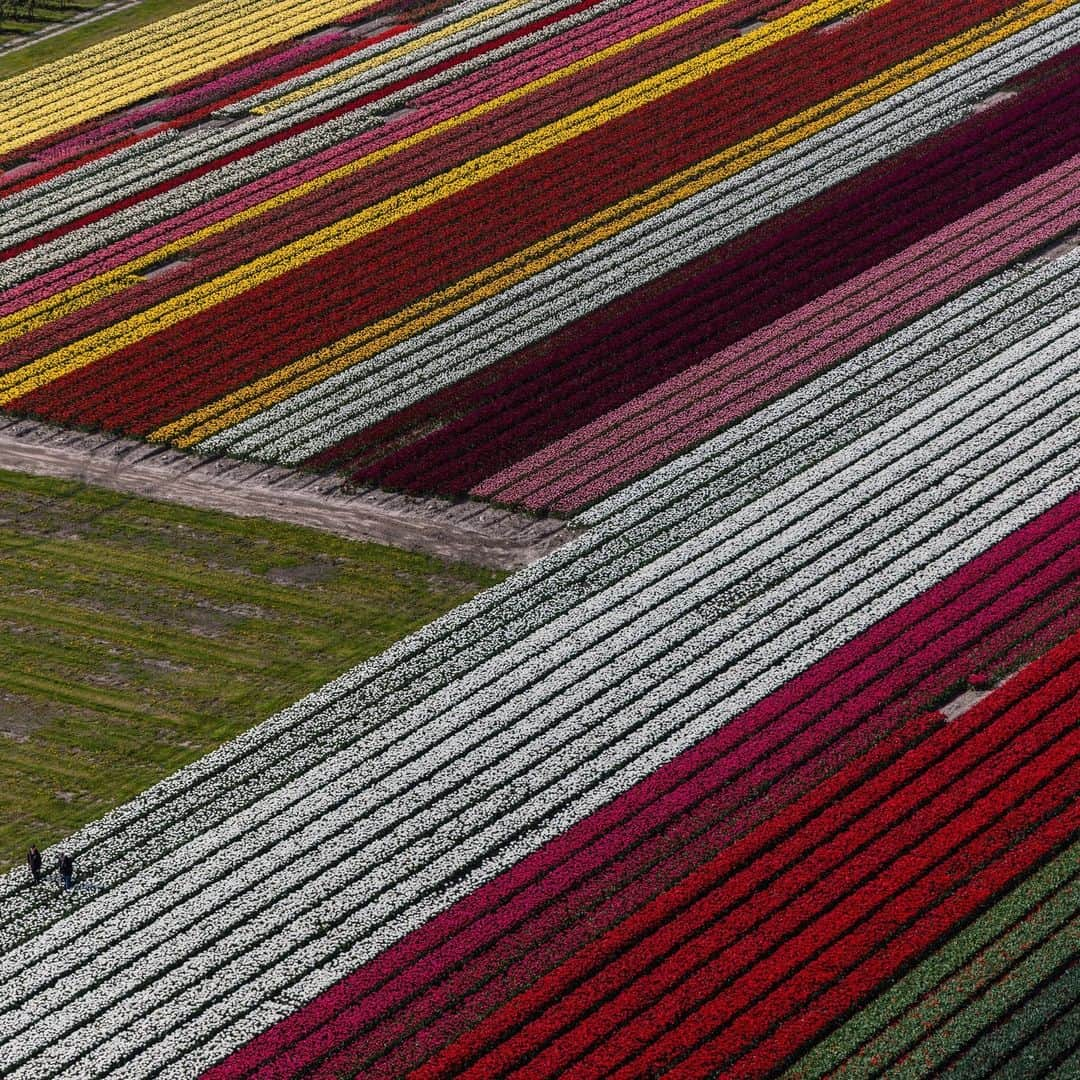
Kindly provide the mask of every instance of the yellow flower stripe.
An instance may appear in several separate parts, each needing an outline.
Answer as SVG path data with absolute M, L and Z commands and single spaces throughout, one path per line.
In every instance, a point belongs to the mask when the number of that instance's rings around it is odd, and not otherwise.
M 543 76 L 475 107 L 312 179 L 144 255 L 0 319 L 0 343 L 4 343 L 139 283 L 138 274 L 144 267 L 179 254 L 218 234 L 354 174 L 405 150 L 469 122 L 507 104 L 539 91 L 686 22 L 729 4 L 732 0 L 710 0 L 702 6 Z M 555 121 L 550 127 L 573 120 L 574 113 L 563 121 Z
M 34 387 L 48 380 L 44 373 L 57 367 L 56 378 L 148 333 L 172 324 L 189 314 L 284 273 L 329 250 L 356 239 L 556 145 L 694 81 L 797 32 L 862 6 L 859 0 L 818 0 L 735 41 L 730 41 L 556 121 L 435 178 L 382 201 L 369 208 L 189 290 L 65 350 L 55 352 L 0 379 L 0 405 L 26 391 L 15 387 L 21 375 L 34 379 Z M 685 13 L 677 19 L 616 44 L 367 155 L 336 170 L 302 184 L 97 277 L 0 320 L 0 342 L 7 341 L 138 282 L 136 275 L 142 268 L 190 249 L 208 238 L 349 175 L 614 56 L 678 21 L 686 21 L 692 13 Z M 712 0 L 695 14 L 722 6 L 731 0 Z M 876 7 L 889 0 L 871 0 Z
M 505 0 L 503 2 L 381 53 L 303 87 L 297 89 L 251 109 L 255 114 L 267 114 L 294 102 L 346 81 L 365 71 L 382 66 L 434 42 L 448 37 L 522 6 L 528 0 Z
M 384 319 L 151 432 L 148 439 L 188 448 L 449 318 L 523 280 L 767 158 L 1067 7 L 1076 0 L 1027 0 L 1015 8 L 776 125 L 655 186 L 593 216 Z
M 101 43 L 84 51 L 0 83 L 0 155 L 74 125 L 153 95 L 171 84 L 225 64 L 258 49 L 278 44 L 358 9 L 355 0 L 251 0 L 244 4 L 221 0 L 213 0 L 188 11 Z

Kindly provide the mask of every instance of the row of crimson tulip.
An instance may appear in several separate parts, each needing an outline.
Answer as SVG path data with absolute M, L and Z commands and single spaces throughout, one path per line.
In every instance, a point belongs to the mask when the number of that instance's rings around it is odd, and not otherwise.
M 196 261 L 163 279 L 131 289 L 79 310 L 19 339 L 14 349 L 0 350 L 0 364 L 5 370 L 75 340 L 260 255 L 265 254 L 473 158 L 611 92 L 630 86 L 679 58 L 672 50 L 692 51 L 702 45 L 695 36 L 703 31 L 697 19 L 690 27 L 676 30 L 682 40 L 671 42 L 671 34 L 661 36 L 629 54 L 622 53 L 607 62 L 455 128 L 394 154 L 391 158 L 259 215 L 258 219 L 200 242 Z M 420 130 L 446 117 L 426 114 L 408 125 L 354 141 L 356 152 L 367 152 L 405 137 L 410 128 Z M 484 97 L 493 98 L 523 79 L 517 71 L 500 83 L 487 84 Z M 250 196 L 242 200 L 229 199 L 230 212 L 244 209 L 254 201 Z M 210 216 L 201 211 L 196 219 L 201 226 L 224 216 L 219 210 Z M 561 55 L 548 57 L 551 69 L 563 66 L 567 59 Z M 590 48 L 602 48 L 604 40 L 590 42 Z
M 1080 125 L 1053 123 L 1063 102 L 1075 104 L 1080 95 L 1080 75 L 1073 75 L 1064 97 L 1047 87 L 1032 91 L 1009 109 L 979 114 L 945 136 L 830 190 L 812 203 L 773 220 L 689 268 L 673 273 L 664 290 L 650 289 L 633 306 L 624 301 L 417 404 L 313 459 L 316 465 L 364 463 L 354 478 L 410 489 L 465 492 L 493 474 L 724 347 L 748 335 L 1059 162 L 1080 147 Z M 389 440 L 407 440 L 405 449 L 379 457 L 380 448 Z M 411 427 L 429 431 L 421 441 L 407 438 Z M 1017 145 L 1025 152 L 1009 156 Z
M 680 374 L 470 489 L 473 496 L 569 514 L 683 451 L 776 397 L 781 386 L 801 383 L 1048 242 L 1070 225 L 1080 224 L 1080 200 L 1073 181 L 1080 159 L 1074 158 L 931 235 L 919 243 Z
M 768 817 L 769 810 L 809 791 L 837 746 L 849 751 L 859 742 L 870 745 L 973 670 L 994 670 L 994 657 L 1020 646 L 1042 618 L 1057 636 L 1077 628 L 1077 609 L 1069 603 L 1080 587 L 1080 559 L 1072 543 L 1080 517 L 1080 494 L 1063 502 L 829 657 L 522 864 L 463 901 L 225 1063 L 213 1076 L 232 1080 L 276 1060 L 310 1064 L 333 1050 L 372 1071 L 388 1050 L 387 1070 L 415 1065 L 417 1050 L 408 1035 L 428 1029 L 439 1015 L 450 1032 L 474 1015 L 470 995 L 491 985 L 508 996 L 521 979 L 531 981 L 543 959 L 552 964 L 566 955 L 554 947 L 564 915 L 571 926 L 563 941 L 573 946 L 574 918 L 583 919 L 586 936 L 602 931 L 621 916 L 623 890 L 663 888 L 666 863 L 679 867 L 682 860 L 667 848 L 672 837 L 686 843 L 697 831 L 703 842 L 734 813 L 746 828 Z M 489 984 L 493 959 L 523 968 Z M 755 792 L 757 783 L 780 782 L 780 790 L 763 797 Z M 457 995 L 457 1008 L 444 1007 L 443 998 Z M 650 874 L 650 858 L 659 858 L 659 868 Z
M 298 159 L 199 205 L 171 215 L 132 234 L 97 247 L 50 270 L 38 273 L 4 294 L 2 311 L 10 312 L 119 265 L 188 234 L 353 161 L 364 154 L 424 129 L 429 124 L 451 117 L 509 87 L 588 52 L 603 16 L 576 28 L 591 33 L 579 37 L 570 32 L 560 35 L 556 46 L 544 41 L 479 69 L 484 79 L 479 85 L 467 77 L 449 84 L 455 89 L 458 81 L 468 84 L 471 94 L 457 93 L 451 99 L 435 90 L 421 94 L 412 103 L 423 115 L 405 115 L 390 128 L 365 132 L 332 142 L 324 148 L 305 153 Z M 549 20 L 574 18 L 594 2 L 578 4 L 458 54 L 424 71 L 427 78 L 434 72 L 452 70 L 497 46 L 503 46 L 548 24 Z M 627 34 L 642 27 L 650 14 L 655 18 L 656 0 L 637 0 L 619 11 L 625 14 Z M 604 23 L 602 41 L 610 36 L 610 28 Z M 289 146 L 285 136 L 277 145 Z M 549 56 L 546 68 L 540 62 Z
M 447 60 L 439 61 L 388 81 L 333 107 L 308 107 L 302 102 L 299 109 L 285 113 L 283 123 L 266 123 L 266 134 L 243 140 L 238 147 L 230 140 L 220 148 L 214 139 L 210 150 L 195 154 L 195 163 L 186 164 L 142 186 L 137 192 L 98 199 L 94 208 L 44 231 L 34 238 L 9 247 L 5 253 L 10 256 L 29 250 L 37 244 L 64 236 L 127 208 L 140 204 L 251 156 L 288 139 L 306 134 L 319 127 L 439 75 L 495 49 L 514 42 L 545 28 L 555 19 L 585 13 L 596 0 L 589 0 L 551 16 L 535 20 L 491 39 Z M 386 131 L 367 132 L 358 137 L 355 148 L 372 147 L 402 137 L 411 126 L 400 122 L 389 139 Z M 407 29 L 403 26 L 384 31 L 361 43 L 365 48 Z M 226 104 L 223 100 L 207 110 L 211 111 Z M 189 117 L 172 125 L 191 122 Z
M 655 182 L 722 145 L 778 119 L 938 40 L 939 36 L 999 9 L 999 0 L 982 0 L 948 13 L 954 18 L 904 25 L 903 2 L 869 13 L 861 30 L 836 31 L 828 40 L 835 67 L 823 68 L 807 60 L 803 41 L 790 39 L 518 165 L 375 234 L 346 245 L 291 272 L 133 345 L 18 402 L 17 407 L 52 417 L 145 432 L 286 362 L 324 345 L 408 302 L 552 233 L 633 191 Z M 789 49 L 793 66 L 766 115 L 727 114 L 750 64 L 760 64 L 763 76 Z M 601 176 L 579 170 L 581 158 L 603 161 L 609 170 Z M 178 384 L 170 377 L 193 367 L 203 370 L 197 381 Z M 268 329 L 252 333 L 252 310 L 260 312 Z M 131 399 L 131 408 L 116 408 L 117 392 Z M 640 157 L 633 148 L 649 144 L 654 152 Z M 432 258 L 432 236 L 439 237 L 439 258 Z M 202 357 L 214 357 L 212 371 L 203 369 Z M 880 42 L 871 32 L 894 35 Z M 411 267 L 410 281 L 402 272 L 402 264 Z M 543 195 L 527 197 L 530 188 Z
M 466 416 L 425 437 L 423 441 L 355 473 L 356 479 L 411 490 L 431 490 L 464 493 L 511 463 L 624 403 L 628 398 L 779 317 L 823 287 L 838 283 L 828 274 L 863 269 L 874 257 L 855 262 L 877 239 L 886 258 L 896 249 L 885 245 L 919 238 L 919 234 L 904 236 L 896 225 L 940 226 L 956 211 L 962 212 L 1030 175 L 1024 170 L 1010 174 L 1008 167 L 999 175 L 969 174 L 968 202 L 941 200 L 934 208 L 940 216 L 928 222 L 906 217 L 904 206 L 873 207 L 893 215 L 833 219 L 822 224 L 823 240 L 836 243 L 831 263 L 810 247 L 776 251 L 757 268 L 735 265 L 731 278 L 698 279 L 678 289 L 679 301 L 643 314 L 643 320 L 621 318 L 617 334 L 550 354 L 523 365 L 520 355 L 505 362 L 512 373 L 492 386 L 490 372 Z M 1054 158 L 1080 146 L 1073 132 L 1068 132 L 1043 165 L 1057 164 Z M 443 400 L 468 401 L 466 386 L 446 391 Z M 742 284 L 759 272 L 757 295 L 748 296 Z M 1036 127 L 1028 141 L 1046 143 Z M 1058 103 L 1050 102 L 1044 117 L 1051 117 Z M 855 235 L 849 245 L 842 242 L 845 231 Z M 935 196 L 947 185 L 925 188 Z M 771 263 L 783 268 L 783 273 L 768 271 Z M 864 223 L 883 221 L 880 231 Z M 1040 162 L 1037 149 L 1029 160 Z M 415 412 L 432 411 L 421 404 Z
M 1024 821 L 1037 826 L 1046 815 L 1075 799 L 1080 737 L 1068 703 L 1080 684 L 1079 640 L 1063 653 L 1033 667 L 1040 681 L 1065 672 L 1037 691 L 1007 688 L 823 811 L 818 819 L 740 870 L 734 847 L 481 1022 L 418 1073 L 431 1076 L 472 1066 L 478 1075 L 495 1075 L 526 1059 L 533 1075 L 609 1075 L 632 1059 L 635 1068 L 669 1067 L 699 1042 L 725 1037 L 714 1045 L 713 1066 L 726 1065 L 821 988 L 810 976 L 821 971 L 825 987 L 863 959 L 850 938 L 871 941 L 868 926 L 898 928 L 942 900 L 980 864 L 1003 856 L 1013 838 L 1003 825 Z M 840 947 L 846 951 L 840 965 L 830 969 L 822 953 Z M 953 928 L 953 917 L 939 914 L 939 935 Z M 935 762 L 935 743 L 946 744 L 945 756 Z M 918 902 L 904 904 L 905 890 L 918 894 Z M 1080 825 L 1080 807 L 1075 807 L 1070 827 Z

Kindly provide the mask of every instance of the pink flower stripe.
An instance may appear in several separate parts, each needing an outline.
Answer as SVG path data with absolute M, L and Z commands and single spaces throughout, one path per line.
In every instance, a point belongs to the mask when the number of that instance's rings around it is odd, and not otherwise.
M 288 42 L 286 48 L 222 74 L 210 72 L 207 80 L 180 91 L 171 90 L 166 99 L 147 103 L 106 117 L 87 130 L 35 150 L 35 157 L 45 165 L 52 166 L 70 162 L 69 167 L 76 167 L 89 159 L 85 156 L 105 147 L 111 152 L 117 139 L 123 139 L 126 147 L 143 136 L 131 140 L 132 128 L 156 121 L 169 126 L 188 123 L 243 94 L 250 94 L 301 73 L 315 62 L 321 64 L 369 45 L 368 41 L 331 51 L 341 41 L 341 31 L 320 41 Z M 20 190 L 46 178 L 38 175 L 10 190 Z M 81 156 L 82 160 L 71 162 L 70 159 Z
M 460 110 L 459 99 L 469 100 L 477 94 L 485 94 L 489 79 L 499 81 L 520 78 L 522 82 L 553 69 L 550 59 L 557 54 L 561 58 L 558 66 L 583 57 L 660 23 L 701 6 L 702 0 L 634 0 L 625 6 L 599 15 L 590 22 L 562 33 L 554 42 L 541 42 L 443 86 L 432 89 L 416 100 L 426 107 Z M 740 19 L 767 7 L 767 0 L 741 0 L 724 8 L 726 26 L 735 27 Z
M 712 821 L 735 809 L 748 825 L 760 820 L 765 804 L 739 806 L 750 785 L 815 759 L 848 727 L 875 738 L 974 666 L 991 670 L 995 653 L 1012 651 L 1022 637 L 1036 631 L 1036 619 L 1059 620 L 1063 601 L 1054 584 L 1075 588 L 1080 562 L 1076 548 L 1080 494 L 1069 498 L 825 660 L 615 801 L 394 946 L 320 998 L 248 1045 L 209 1074 L 220 1080 L 281 1063 L 276 1074 L 291 1075 L 292 1066 L 309 1065 L 343 1042 L 358 1055 L 389 1044 L 404 1028 L 424 1027 L 441 1009 L 428 998 L 442 988 L 471 991 L 468 964 L 511 934 L 528 947 L 570 905 L 587 907 L 596 890 L 623 883 L 637 868 L 634 851 L 648 835 L 661 835 L 661 848 L 673 839 L 686 840 L 679 826 L 707 798 Z M 813 784 L 813 765 L 807 765 L 801 783 Z M 617 898 L 608 906 L 617 919 L 623 915 Z M 786 799 L 803 793 L 788 786 L 780 797 Z M 578 893 L 560 907 L 560 898 L 576 889 Z M 608 913 L 597 911 L 603 927 Z
M 0 300 L 0 314 L 9 314 L 71 286 L 221 220 L 368 154 L 394 143 L 559 68 L 672 16 L 669 5 L 648 3 L 639 12 L 627 11 L 626 23 L 599 32 L 586 25 L 579 36 L 566 45 L 561 38 L 556 48 L 537 46 L 535 64 L 518 64 L 518 55 L 484 69 L 484 79 L 470 84 L 470 94 L 458 94 L 429 104 L 427 95 L 421 95 L 410 105 L 418 110 L 380 129 L 364 133 L 217 198 L 189 212 L 178 215 L 9 290 Z M 536 103 L 531 100 L 494 112 L 445 138 L 433 139 L 408 160 L 419 160 L 411 175 L 381 171 L 376 188 L 366 174 L 339 188 L 342 196 L 330 206 L 334 191 L 318 191 L 310 199 L 291 204 L 284 224 L 290 234 L 319 226 L 319 221 L 308 222 L 303 212 L 308 205 L 321 214 L 320 220 L 331 220 L 412 182 L 440 171 L 549 120 L 571 107 L 572 99 L 546 93 Z M 644 60 L 640 69 L 634 67 L 633 57 L 622 56 L 607 67 L 612 86 L 628 85 L 651 69 Z M 568 84 L 560 95 L 571 89 L 596 96 L 598 71 Z M 89 218 L 85 218 L 10 250 L 10 255 L 68 231 Z M 393 86 L 358 100 L 364 105 L 395 90 Z M 349 201 L 358 184 L 363 192 L 362 202 Z M 592 1 L 558 13 L 560 17 L 591 5 Z M 739 22 L 730 9 L 724 9 L 727 23 Z M 278 244 L 286 240 L 279 231 L 272 234 Z M 748 3 L 731 5 L 734 10 L 754 5 Z M 287 137 L 293 129 L 280 134 L 274 141 Z M 212 167 L 219 167 L 226 159 L 217 159 Z M 521 31 L 522 35 L 536 28 L 530 25 Z M 109 207 L 107 213 L 115 212 L 120 204 Z M 470 53 L 454 58 L 457 64 Z
M 209 84 L 195 78 L 169 89 L 166 100 L 150 102 L 58 134 L 62 141 L 21 149 L 20 155 L 33 154 L 31 162 L 13 174 L 10 184 L 0 186 L 0 195 L 11 195 L 135 145 L 168 128 L 183 129 L 208 116 L 217 109 L 411 29 L 412 23 L 401 22 L 341 48 L 341 35 L 297 45 L 288 42 L 285 52 L 266 50 L 244 61 L 207 73 Z
M 499 1075 L 527 1059 L 532 1076 L 601 1076 L 629 1061 L 646 1071 L 669 1066 L 680 1048 L 692 1046 L 698 1033 L 687 1014 L 707 1006 L 711 1024 L 732 1019 L 766 992 L 790 979 L 800 986 L 799 966 L 908 884 L 972 841 L 1009 807 L 1024 808 L 1027 795 L 1052 791 L 1055 806 L 1070 794 L 1047 783 L 1080 754 L 1079 720 L 1058 706 L 1080 687 L 1080 638 L 1073 637 L 1065 651 L 1003 688 L 983 707 L 942 729 L 846 798 L 836 800 L 811 823 L 744 866 L 734 846 L 518 996 L 417 1072 L 416 1076 Z M 1068 663 L 1068 677 L 1039 686 Z M 772 1019 L 786 1015 L 773 1002 Z M 947 756 L 937 761 L 939 743 Z
M 538 510 L 548 508 L 564 514 L 573 512 L 662 463 L 976 283 L 1080 222 L 1080 156 L 1076 156 L 916 243 L 904 251 L 602 417 L 473 487 L 471 494 Z

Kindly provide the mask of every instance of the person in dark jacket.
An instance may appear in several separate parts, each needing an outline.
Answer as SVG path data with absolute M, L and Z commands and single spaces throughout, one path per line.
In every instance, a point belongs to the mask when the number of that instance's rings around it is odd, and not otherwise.
M 62 884 L 64 889 L 69 890 L 72 888 L 73 873 L 73 860 L 71 856 L 65 852 L 61 855 L 59 863 L 59 872 Z
M 42 861 L 42 856 L 36 845 L 31 845 L 27 855 L 27 864 L 33 880 L 35 884 L 39 883 L 41 879 Z

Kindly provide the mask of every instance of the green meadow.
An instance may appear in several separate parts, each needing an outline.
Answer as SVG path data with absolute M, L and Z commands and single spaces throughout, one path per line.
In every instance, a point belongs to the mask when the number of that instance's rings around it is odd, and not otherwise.
M 0 869 L 20 861 L 31 841 L 45 847 L 463 601 L 504 575 L 381 546 L 344 540 L 313 530 L 167 505 L 72 483 L 0 472 Z

